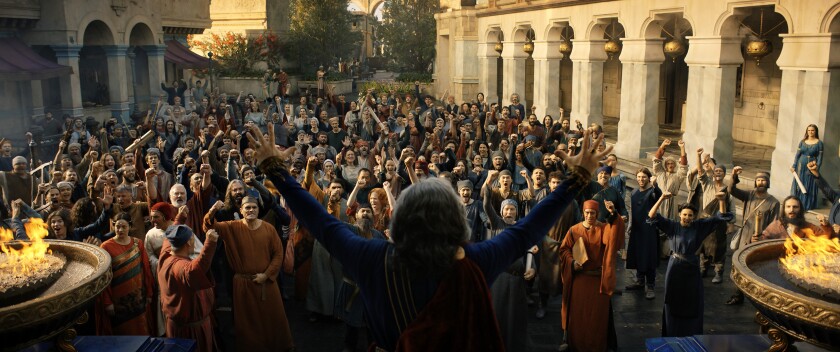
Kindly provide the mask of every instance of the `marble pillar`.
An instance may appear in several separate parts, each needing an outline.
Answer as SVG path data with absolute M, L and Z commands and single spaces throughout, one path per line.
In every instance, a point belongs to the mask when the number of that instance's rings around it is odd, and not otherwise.
M 572 40 L 574 47 L 569 59 L 573 62 L 572 104 L 571 121 L 574 129 L 574 121 L 578 120 L 585 126 L 594 123 L 603 124 L 603 65 L 607 58 L 604 48 L 605 40 Z
M 807 125 L 814 124 L 819 128 L 819 135 L 824 144 L 823 158 L 820 173 L 832 187 L 836 187 L 840 176 L 840 159 L 837 152 L 840 147 L 840 119 L 836 115 L 840 108 L 840 58 L 831 54 L 840 52 L 840 34 L 810 34 L 782 35 L 784 45 L 777 63 L 782 70 L 782 78 L 775 150 L 772 155 L 770 192 L 780 200 L 789 195 L 794 178 L 790 171 L 799 143 L 803 139 Z
M 563 56 L 558 49 L 560 41 L 535 41 L 535 50 L 533 54 L 534 62 L 534 100 L 533 104 L 536 108 L 535 112 L 541 122 L 544 115 L 551 115 L 555 121 L 559 119 L 560 101 L 560 92 L 558 88 L 558 83 L 560 79 L 560 62 Z
M 148 100 L 152 106 L 157 102 L 160 95 L 166 97 L 166 93 L 159 87 L 161 83 L 169 84 L 165 82 L 165 69 L 164 56 L 166 49 L 166 45 L 150 45 L 142 47 L 147 52 L 148 62 L 148 68 L 150 95 Z
M 660 38 L 648 39 L 630 39 L 624 38 L 622 52 L 620 57 L 622 65 L 622 86 L 627 88 L 622 91 L 617 140 L 615 151 L 618 156 L 631 159 L 645 158 L 647 153 L 657 150 L 658 144 L 658 117 L 661 64 L 664 60 L 663 44 L 664 39 Z
M 127 64 L 127 70 L 126 74 L 128 78 L 129 82 L 128 87 L 128 92 L 129 112 L 138 110 L 136 95 L 137 95 L 136 88 L 136 54 L 134 51 L 134 47 L 130 47 L 127 51 L 126 55 L 128 59 Z
M 127 70 L 127 55 L 128 45 L 110 45 L 103 47 L 107 57 L 109 77 L 109 94 L 111 105 L 112 116 L 122 121 L 128 120 L 129 116 L 129 111 L 128 89 L 129 79 L 126 74 Z
M 698 148 L 704 148 L 704 153 L 710 153 L 719 164 L 732 166 L 733 139 L 732 135 L 737 67 L 744 62 L 741 52 L 741 38 L 715 37 L 688 37 L 689 49 L 685 61 L 689 68 L 684 139 L 686 143 L 687 153 L 692 156 Z M 690 156 L 691 161 L 697 157 Z
M 510 105 L 510 96 L 515 93 L 519 95 L 520 103 L 524 105 L 527 113 L 531 102 L 525 101 L 525 83 L 526 65 L 525 61 L 528 56 L 522 49 L 524 42 L 508 41 L 504 41 L 504 50 L 502 54 L 504 75 L 503 78 L 503 93 L 501 105 L 506 106 Z
M 478 92 L 482 92 L 485 96 L 485 101 L 489 104 L 494 102 L 498 102 L 498 97 L 497 93 L 498 85 L 498 55 L 493 49 L 496 43 L 480 43 L 478 46 L 478 53 L 486 53 L 483 55 L 479 54 L 478 58 L 479 66 L 479 81 Z M 493 54 L 485 54 L 489 52 Z
M 72 74 L 59 77 L 59 83 L 61 94 L 61 98 L 62 114 L 67 114 L 73 117 L 83 117 L 84 113 L 83 110 L 79 77 L 79 54 L 82 48 L 82 45 L 69 45 L 55 45 L 51 46 L 56 55 L 57 64 L 72 67 Z
M 31 101 L 32 105 L 31 112 L 31 117 L 34 121 L 38 121 L 45 117 L 45 109 L 43 99 L 42 80 L 31 80 L 30 83 Z

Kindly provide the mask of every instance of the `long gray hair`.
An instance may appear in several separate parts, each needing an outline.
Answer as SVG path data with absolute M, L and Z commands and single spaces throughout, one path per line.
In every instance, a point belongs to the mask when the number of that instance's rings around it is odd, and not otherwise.
M 464 207 L 450 184 L 441 180 L 432 178 L 412 185 L 401 193 L 392 215 L 390 226 L 390 233 L 395 245 L 395 261 L 398 266 L 406 269 L 411 273 L 415 273 L 427 277 L 438 277 L 445 273 L 451 266 L 459 246 L 464 245 L 469 237 L 470 231 L 468 227 Z

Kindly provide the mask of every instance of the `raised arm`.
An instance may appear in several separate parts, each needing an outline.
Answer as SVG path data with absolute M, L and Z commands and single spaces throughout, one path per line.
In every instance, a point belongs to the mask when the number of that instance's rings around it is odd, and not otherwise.
M 659 208 L 661 204 L 664 200 L 672 198 L 672 194 L 669 192 L 664 192 L 653 206 L 648 213 L 648 217 L 652 219 L 656 218 L 657 213 Z
M 824 179 L 820 177 L 819 168 L 816 161 L 812 161 L 807 164 L 808 169 L 815 178 L 818 186 L 826 198 L 830 200 L 833 203 L 837 201 L 840 197 L 840 193 L 831 188 L 831 187 Z

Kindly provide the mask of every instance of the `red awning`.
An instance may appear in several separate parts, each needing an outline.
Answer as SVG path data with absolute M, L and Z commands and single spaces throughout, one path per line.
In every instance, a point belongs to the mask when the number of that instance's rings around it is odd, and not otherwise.
M 184 69 L 208 68 L 210 62 L 209 59 L 196 54 L 177 40 L 169 40 L 165 42 L 167 46 L 165 54 L 165 60 L 171 62 Z
M 37 54 L 27 45 L 17 38 L 9 37 L 5 38 L 0 38 L 0 80 L 26 81 L 27 80 L 40 80 L 73 74 L 71 67 L 60 65 L 45 58 Z

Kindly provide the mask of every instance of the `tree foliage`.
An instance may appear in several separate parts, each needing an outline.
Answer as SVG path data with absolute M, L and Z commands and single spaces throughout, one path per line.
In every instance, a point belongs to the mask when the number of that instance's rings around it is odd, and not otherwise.
M 435 58 L 436 26 L 434 15 L 438 10 L 438 0 L 386 0 L 383 9 L 383 20 L 378 29 L 378 35 L 385 45 L 385 56 L 390 58 L 399 70 L 431 73 L 432 64 Z
M 290 59 L 299 63 L 303 72 L 313 72 L 321 65 L 328 67 L 338 62 L 339 58 L 346 58 L 351 57 L 360 44 L 361 38 L 360 34 L 351 30 L 352 15 L 347 9 L 348 0 L 290 0 L 291 21 L 288 41 L 290 46 Z

